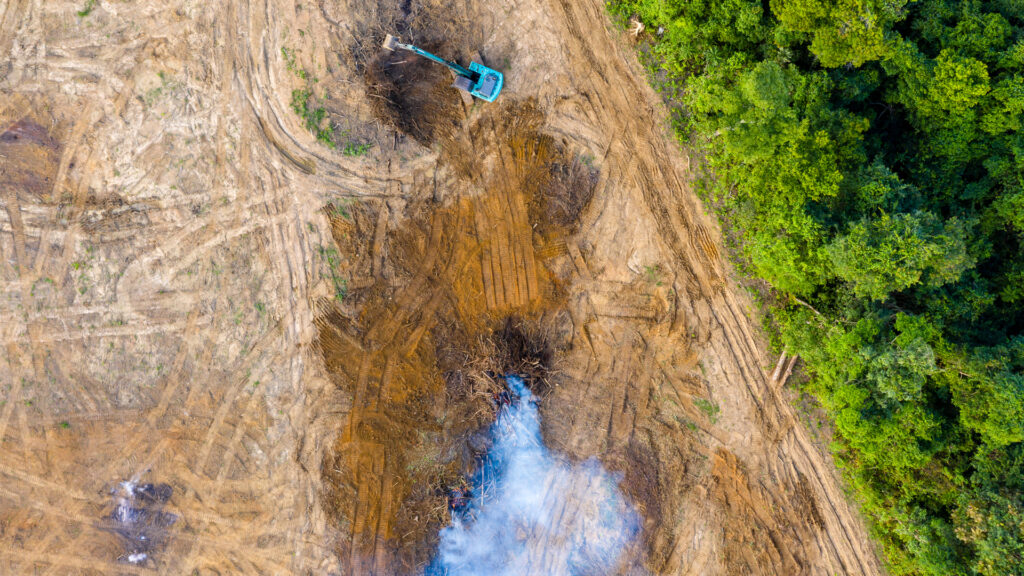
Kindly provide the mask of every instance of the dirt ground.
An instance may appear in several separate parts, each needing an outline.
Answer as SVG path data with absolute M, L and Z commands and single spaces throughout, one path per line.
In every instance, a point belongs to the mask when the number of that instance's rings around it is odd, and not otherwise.
M 750 302 L 722 257 L 720 235 L 689 188 L 689 159 L 676 148 L 657 97 L 646 85 L 626 36 L 608 23 L 601 0 L 347 0 L 99 1 L 0 0 L 0 503 L 0 574 L 418 574 L 429 561 L 447 516 L 447 492 L 462 481 L 487 441 L 480 433 L 494 417 L 495 373 L 518 371 L 535 375 L 547 444 L 575 461 L 593 456 L 622 476 L 622 488 L 644 517 L 640 540 L 621 558 L 621 574 L 880 574 L 882 570 L 862 522 L 844 494 L 830 459 L 816 448 L 776 379 Z M 387 31 L 464 62 L 475 56 L 506 74 L 506 88 L 496 104 L 464 104 L 442 69 L 378 48 Z M 335 127 L 331 149 L 300 116 L 303 100 Z M 125 509 L 125 489 L 139 492 Z M 535 574 L 557 573 L 541 562 Z

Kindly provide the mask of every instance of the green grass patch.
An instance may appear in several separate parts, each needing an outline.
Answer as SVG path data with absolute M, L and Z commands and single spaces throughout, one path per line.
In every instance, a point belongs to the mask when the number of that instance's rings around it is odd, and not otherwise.
M 286 47 L 281 47 L 281 54 L 287 70 L 304 82 L 304 87 L 292 91 L 290 105 L 293 110 L 302 120 L 305 127 L 320 142 L 332 150 L 340 148 L 341 153 L 345 156 L 354 157 L 363 156 L 372 148 L 372 144 L 360 142 L 350 139 L 347 131 L 338 134 L 330 120 L 327 109 L 322 105 L 322 101 L 327 100 L 328 94 L 324 92 L 321 99 L 313 88 L 320 80 L 298 64 L 295 51 Z
M 328 216 L 335 217 L 340 217 L 346 219 L 351 219 L 352 217 L 348 208 L 349 200 L 343 200 L 329 202 L 326 206 L 326 209 Z
M 372 148 L 372 144 L 366 143 L 359 143 L 350 141 L 343 144 L 342 151 L 343 155 L 352 157 L 357 156 L 363 156 Z
M 694 400 L 695 406 L 708 417 L 712 424 L 717 423 L 720 412 L 720 408 L 717 404 L 705 399 L 698 398 Z
M 326 109 L 318 105 L 312 92 L 307 89 L 297 89 L 292 92 L 291 106 L 294 112 L 302 119 L 307 130 L 314 134 L 317 140 L 332 149 L 337 148 L 334 139 L 334 127 L 326 120 L 327 114 Z
M 82 9 L 77 12 L 76 15 L 82 18 L 89 16 L 92 12 L 97 4 L 97 0 L 86 0 L 85 4 Z
M 327 268 L 327 276 L 331 281 L 334 291 L 334 298 L 340 303 L 344 301 L 348 294 L 348 280 L 340 276 L 339 270 L 340 270 L 341 259 L 337 250 L 333 247 L 327 248 L 321 246 L 319 252 Z
M 295 54 L 294 51 L 282 46 L 281 51 L 282 56 L 285 61 L 287 70 L 303 80 L 307 80 L 308 76 L 308 72 L 296 64 Z

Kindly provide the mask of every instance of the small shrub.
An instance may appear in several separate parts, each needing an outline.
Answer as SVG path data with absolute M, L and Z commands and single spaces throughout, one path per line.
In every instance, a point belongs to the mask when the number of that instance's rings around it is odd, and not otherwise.
M 346 156 L 363 156 L 372 148 L 372 144 L 366 143 L 358 143 L 350 141 L 345 144 L 342 149 L 342 154 Z
M 89 16 L 94 9 L 96 5 L 96 0 L 87 0 L 82 10 L 78 11 L 77 14 L 78 16 L 83 18 Z
M 299 117 L 303 119 L 305 127 L 320 141 L 332 149 L 336 147 L 334 140 L 334 130 L 329 121 L 324 125 L 327 114 L 326 109 L 316 105 L 312 92 L 307 89 L 295 89 L 292 93 L 291 107 Z
M 698 398 L 693 403 L 708 417 L 712 424 L 717 423 L 719 412 L 720 414 L 720 407 L 716 404 L 706 399 Z

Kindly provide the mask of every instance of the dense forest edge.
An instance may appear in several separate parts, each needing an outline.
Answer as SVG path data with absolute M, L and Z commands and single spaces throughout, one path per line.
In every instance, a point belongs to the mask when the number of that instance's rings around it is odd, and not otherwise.
M 770 334 L 778 347 L 800 355 L 811 378 L 805 385 L 829 414 L 835 426 L 834 456 L 881 546 L 890 573 L 900 575 L 1023 575 L 1024 567 L 1024 134 L 1024 0 L 973 1 L 935 0 L 612 0 L 606 4 L 613 17 L 635 34 L 652 82 L 673 106 L 672 123 L 682 143 L 702 153 L 701 195 L 718 214 L 741 271 L 772 286 L 764 306 Z

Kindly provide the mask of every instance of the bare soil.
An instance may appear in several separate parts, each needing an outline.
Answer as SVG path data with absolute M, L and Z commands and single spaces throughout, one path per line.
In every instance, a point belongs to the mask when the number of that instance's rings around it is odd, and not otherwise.
M 495 373 L 528 373 L 541 402 L 545 442 L 573 460 L 596 457 L 623 477 L 622 488 L 644 517 L 641 538 L 621 559 L 622 574 L 880 574 L 881 568 L 862 521 L 845 497 L 830 459 L 818 449 L 770 374 L 775 364 L 757 333 L 755 311 L 722 256 L 720 234 L 689 187 L 690 165 L 665 126 L 666 112 L 644 80 L 626 35 L 610 26 L 600 0 L 381 0 L 167 2 L 6 0 L 0 3 L 0 423 L 0 574 L 418 574 L 429 560 L 448 516 L 447 499 L 487 444 L 481 432 L 494 417 Z M 473 56 L 506 73 L 506 88 L 497 104 L 464 103 L 441 68 L 378 48 L 387 31 L 466 63 Z M 155 543 L 135 564 L 127 562 L 137 536 L 116 513 L 128 480 L 145 486 L 138 508 Z M 296 90 L 307 90 L 335 128 L 333 149 L 317 139 L 293 108 Z M 541 562 L 534 574 L 558 573 Z

